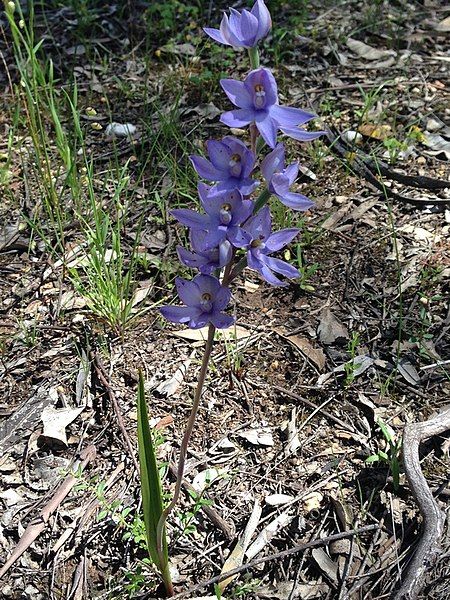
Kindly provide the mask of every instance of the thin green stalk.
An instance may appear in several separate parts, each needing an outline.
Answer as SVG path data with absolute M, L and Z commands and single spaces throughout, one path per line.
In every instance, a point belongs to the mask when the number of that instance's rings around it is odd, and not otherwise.
M 251 69 L 255 69 L 259 68 L 260 64 L 260 59 L 259 52 L 257 47 L 253 47 L 248 49 L 248 53 L 250 61 Z
M 216 329 L 211 323 L 208 330 L 208 335 L 194 397 L 192 408 L 182 441 L 180 449 L 180 454 L 177 471 L 177 477 L 174 494 L 172 500 L 162 513 L 157 526 L 156 535 L 158 554 L 163 555 L 163 536 L 165 524 L 169 515 L 176 505 L 179 499 L 186 460 L 188 446 L 193 430 L 200 403 L 203 387 L 212 350 L 214 337 Z

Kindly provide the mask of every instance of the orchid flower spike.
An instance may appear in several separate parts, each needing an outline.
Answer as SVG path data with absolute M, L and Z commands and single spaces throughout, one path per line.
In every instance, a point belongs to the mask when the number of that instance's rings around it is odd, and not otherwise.
M 194 155 L 190 157 L 192 164 L 199 175 L 203 178 L 210 181 L 217 182 L 212 191 L 219 191 L 238 189 L 242 194 L 247 195 L 251 194 L 260 182 L 252 180 L 250 176 L 253 170 L 255 163 L 255 155 L 243 142 L 238 139 L 231 136 L 226 136 L 221 141 L 213 140 L 209 140 L 206 145 L 210 160 Z
M 263 0 L 257 0 L 250 12 L 244 9 L 241 13 L 231 7 L 229 17 L 224 13 L 219 30 L 211 28 L 204 28 L 205 33 L 217 42 L 237 48 L 252 48 L 256 46 L 259 40 L 265 37 L 271 28 L 272 24 L 270 14 Z
M 232 317 L 222 312 L 228 304 L 231 297 L 231 292 L 229 288 L 221 285 L 218 279 L 209 275 L 199 274 L 190 281 L 178 277 L 175 281 L 179 297 L 186 306 L 164 306 L 160 308 L 160 312 L 167 320 L 178 323 L 185 323 L 195 330 L 211 323 L 218 329 L 228 328 L 234 321 Z
M 285 229 L 275 233 L 271 233 L 271 214 L 268 206 L 264 206 L 259 212 L 245 223 L 242 228 L 238 229 L 231 240 L 233 246 L 247 249 L 247 263 L 249 268 L 258 271 L 267 282 L 275 286 L 287 286 L 286 282 L 281 281 L 274 273 L 278 273 L 292 280 L 300 276 L 299 271 L 287 262 L 268 255 L 281 249 L 294 239 L 300 230 L 296 228 Z
M 243 82 L 231 79 L 225 79 L 220 81 L 222 87 L 230 100 L 239 109 L 223 113 L 220 120 L 230 127 L 240 128 L 254 122 L 264 140 L 271 148 L 275 147 L 277 139 L 277 132 L 280 128 L 288 135 L 297 128 L 317 116 L 298 108 L 280 106 L 278 102 L 278 93 L 276 80 L 270 70 L 266 68 L 260 68 L 251 71 Z
M 295 181 L 298 175 L 299 167 L 297 161 L 286 168 L 285 165 L 285 148 L 283 144 L 279 143 L 272 152 L 265 157 L 261 164 L 261 171 L 265 180 L 269 191 L 277 196 L 280 201 L 285 205 L 295 210 L 306 211 L 315 204 L 305 196 L 299 193 L 291 192 L 289 188 Z

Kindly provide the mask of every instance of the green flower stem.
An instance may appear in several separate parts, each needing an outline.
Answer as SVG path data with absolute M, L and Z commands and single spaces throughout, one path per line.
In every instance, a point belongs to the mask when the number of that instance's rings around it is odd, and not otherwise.
M 257 199 L 255 203 L 253 214 L 255 214 L 267 203 L 271 196 L 271 193 L 266 187 L 261 193 Z
M 188 447 L 194 426 L 200 403 L 201 396 L 213 345 L 213 341 L 216 328 L 210 323 L 208 331 L 208 336 L 205 348 L 191 411 L 181 445 L 180 450 L 180 454 L 177 471 L 177 477 L 174 494 L 172 500 L 164 510 L 158 522 L 156 533 L 158 554 L 163 556 L 163 535 L 165 524 L 169 515 L 176 505 L 179 499 L 184 471 Z
M 260 64 L 260 58 L 258 49 L 256 46 L 248 49 L 248 53 L 250 61 L 251 69 L 255 69 L 259 68 Z

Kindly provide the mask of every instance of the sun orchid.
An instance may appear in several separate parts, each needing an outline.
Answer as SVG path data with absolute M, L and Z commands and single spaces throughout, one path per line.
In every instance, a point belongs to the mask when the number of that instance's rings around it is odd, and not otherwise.
M 284 286 L 288 284 L 275 277 L 274 272 L 278 273 L 292 280 L 300 276 L 298 270 L 286 262 L 268 255 L 281 249 L 294 239 L 299 232 L 299 228 L 291 228 L 272 233 L 271 228 L 272 227 L 270 210 L 266 205 L 241 228 L 235 232 L 231 240 L 234 246 L 247 249 L 247 261 L 248 267 L 259 272 L 266 281 L 275 286 Z
M 297 161 L 285 168 L 285 148 L 283 144 L 279 143 L 272 152 L 265 157 L 261 164 L 261 171 L 269 191 L 277 196 L 283 204 L 295 210 L 307 210 L 315 204 L 305 196 L 299 193 L 291 192 L 290 188 L 295 181 L 298 175 L 299 167 Z
M 186 306 L 164 306 L 160 308 L 161 314 L 167 319 L 173 322 L 180 323 L 186 323 L 193 329 L 198 329 L 210 323 L 220 329 L 229 327 L 234 321 L 234 319 L 222 312 L 228 304 L 231 297 L 231 292 L 229 288 L 221 285 L 217 278 L 209 275 L 199 274 L 191 281 L 177 277 L 175 281 L 178 294 L 180 298 Z
M 200 230 L 206 232 L 203 244 L 203 250 L 208 250 L 218 247 L 220 255 L 224 258 L 229 253 L 229 244 L 223 245 L 241 224 L 249 218 L 253 211 L 254 203 L 250 200 L 244 200 L 239 190 L 228 191 L 211 194 L 211 188 L 203 184 L 199 184 L 198 190 L 202 206 L 206 214 L 202 214 L 189 209 L 176 209 L 170 212 L 180 223 L 194 230 Z
M 232 257 L 232 246 L 226 239 L 220 246 L 220 248 L 206 249 L 208 232 L 196 229 L 190 231 L 190 241 L 192 252 L 181 246 L 177 246 L 177 252 L 180 262 L 186 266 L 197 269 L 204 274 L 211 274 L 216 270 L 225 267 L 230 261 Z
M 291 107 L 280 106 L 278 102 L 278 92 L 276 80 L 269 69 L 263 67 L 251 71 L 243 82 L 232 79 L 224 79 L 219 82 L 230 100 L 238 109 L 223 113 L 220 120 L 225 124 L 231 127 L 243 127 L 253 122 L 266 143 L 272 148 L 276 146 L 277 133 L 279 129 L 291 130 L 304 124 L 316 116 L 303 110 Z
M 270 14 L 263 0 L 257 0 L 250 12 L 244 9 L 241 13 L 231 7 L 229 17 L 224 13 L 219 29 L 209 28 L 204 28 L 205 33 L 217 42 L 237 48 L 252 48 L 256 46 L 259 40 L 265 37 L 269 31 L 272 24 Z
M 256 271 L 272 286 L 288 286 L 286 279 L 295 279 L 301 274 L 294 266 L 272 255 L 286 247 L 300 232 L 296 227 L 272 232 L 272 217 L 267 203 L 273 194 L 285 205 L 296 210 L 305 210 L 314 205 L 307 197 L 290 190 L 298 175 L 298 162 L 286 165 L 285 146 L 277 141 L 278 132 L 301 142 L 314 140 L 325 132 L 307 132 L 303 126 L 315 117 L 313 113 L 279 104 L 277 83 L 271 70 L 260 66 L 258 43 L 271 29 L 271 17 L 263 0 L 256 0 L 252 9 L 239 12 L 231 7 L 229 16 L 224 14 L 219 29 L 206 28 L 205 32 L 217 42 L 237 48 L 247 48 L 251 70 L 244 80 L 224 79 L 219 83 L 236 109 L 221 114 L 221 122 L 233 128 L 241 128 L 250 125 L 250 150 L 244 141 L 228 135 L 220 140 L 210 140 L 206 143 L 207 157 L 197 156 L 190 157 L 197 174 L 213 185 L 199 184 L 198 189 L 202 211 L 176 208 L 169 213 L 189 229 L 190 249 L 176 246 L 181 264 L 200 271 L 191 281 L 177 277 L 175 283 L 182 306 L 164 306 L 159 310 L 167 320 L 197 329 L 209 325 L 191 411 L 181 445 L 175 490 L 171 501 L 164 509 L 156 523 L 155 546 L 158 557 L 164 558 L 166 521 L 180 497 L 189 441 L 192 435 L 213 348 L 216 330 L 229 328 L 236 320 L 224 312 L 231 299 L 230 285 L 246 266 Z M 174 595 L 167 562 L 159 559 L 160 569 L 168 596 Z M 255 195 L 259 183 L 254 175 L 257 159 L 266 186 Z M 261 140 L 272 149 L 260 162 Z
M 250 176 L 254 168 L 255 162 L 255 155 L 243 142 L 238 139 L 231 136 L 226 136 L 221 141 L 213 140 L 209 140 L 206 145 L 210 160 L 194 155 L 189 157 L 195 169 L 200 176 L 208 181 L 217 182 L 214 187 L 214 191 L 218 191 L 238 189 L 242 194 L 247 195 L 253 193 L 259 182 L 252 180 Z

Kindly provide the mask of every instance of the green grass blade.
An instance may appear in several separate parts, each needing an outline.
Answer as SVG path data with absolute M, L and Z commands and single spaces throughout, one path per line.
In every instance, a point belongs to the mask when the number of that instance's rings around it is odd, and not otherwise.
M 164 564 L 161 564 L 161 560 L 157 552 L 156 537 L 157 525 L 163 511 L 162 489 L 153 441 L 149 425 L 147 409 L 145 397 L 143 373 L 139 370 L 138 399 L 137 413 L 138 417 L 138 441 L 142 502 L 149 554 L 155 565 L 162 571 L 166 569 L 168 561 L 167 541 L 164 534 L 163 547 L 163 554 Z

